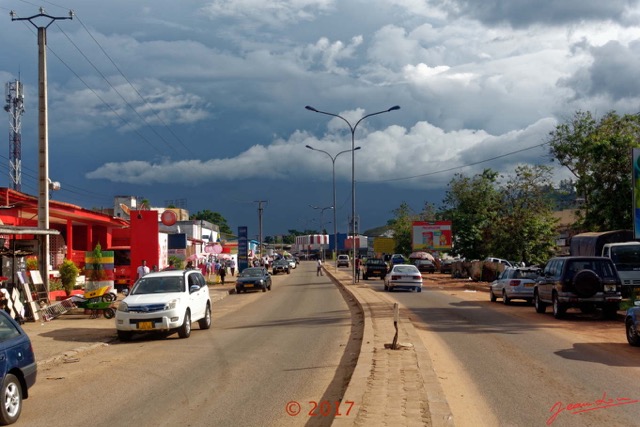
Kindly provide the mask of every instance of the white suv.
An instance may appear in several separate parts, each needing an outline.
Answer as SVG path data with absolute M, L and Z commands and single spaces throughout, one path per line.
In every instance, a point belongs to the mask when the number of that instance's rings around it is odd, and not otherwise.
M 211 325 L 211 302 L 208 288 L 201 272 L 197 270 L 172 270 L 147 274 L 136 282 L 128 296 L 120 302 L 115 316 L 117 333 L 120 340 L 129 341 L 134 333 L 165 331 L 178 333 L 181 338 L 189 338 L 191 331 L 191 325 L 192 321 L 198 321 L 200 329 L 209 329 Z
M 337 267 L 346 266 L 344 267 L 349 267 L 350 263 L 350 260 L 349 255 L 338 255 L 337 260 Z

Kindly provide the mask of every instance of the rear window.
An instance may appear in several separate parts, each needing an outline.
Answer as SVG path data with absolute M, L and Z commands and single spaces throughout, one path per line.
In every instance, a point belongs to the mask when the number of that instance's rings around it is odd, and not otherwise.
M 21 335 L 19 331 L 14 324 L 9 321 L 5 316 L 0 316 L 0 342 L 3 342 Z
M 571 279 L 577 272 L 585 269 L 594 271 L 599 276 L 602 278 L 611 279 L 615 279 L 617 275 L 612 263 L 604 259 L 585 260 L 587 259 L 579 259 L 577 260 L 570 260 L 567 264 L 567 279 Z

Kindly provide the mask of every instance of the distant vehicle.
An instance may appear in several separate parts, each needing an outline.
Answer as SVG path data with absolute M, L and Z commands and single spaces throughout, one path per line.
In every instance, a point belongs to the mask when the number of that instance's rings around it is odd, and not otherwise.
M 486 262 L 490 262 L 502 264 L 506 266 L 507 267 L 515 267 L 514 263 L 505 259 L 491 257 L 487 257 L 485 260 Z
M 338 255 L 337 260 L 337 267 L 349 267 L 350 265 L 350 260 L 349 255 L 344 254 L 342 255 Z
M 392 266 L 398 264 L 405 264 L 406 262 L 406 258 L 401 254 L 393 254 L 390 259 L 390 263 Z
M 290 269 L 294 269 L 297 267 L 298 263 L 298 261 L 293 257 L 285 257 L 285 260 L 289 263 Z
M 616 230 L 614 231 L 581 233 L 573 236 L 570 241 L 570 255 L 575 256 L 602 256 L 612 259 L 615 265 L 622 283 L 622 296 L 627 297 L 631 294 L 631 289 L 640 285 L 640 242 L 633 240 L 633 232 L 629 230 Z
M 279 273 L 283 273 L 290 274 L 290 262 L 284 259 L 279 259 L 274 261 L 271 265 L 272 267 L 272 274 L 275 275 Z
M 414 261 L 414 264 L 418 269 L 421 273 L 430 273 L 432 274 L 436 272 L 436 266 L 433 261 L 424 259 L 418 259 Z
M 269 272 L 263 267 L 250 267 L 245 269 L 239 274 L 236 277 L 236 293 L 238 293 L 256 290 L 260 290 L 264 292 L 271 290 L 272 282 Z
M 640 300 L 636 300 L 634 303 L 634 307 L 629 308 L 626 313 L 625 320 L 625 326 L 627 339 L 629 344 L 633 346 L 640 346 Z
M 363 279 L 366 280 L 372 277 L 379 277 L 383 280 L 388 270 L 388 266 L 384 260 L 375 258 L 368 258 L 363 264 L 362 269 Z
M 15 423 L 20 416 L 22 408 L 22 400 L 29 397 L 29 388 L 35 384 L 37 373 L 37 367 L 31 341 L 19 324 L 8 315 L 5 310 L 0 310 L 0 373 L 2 377 L 2 386 L 0 390 L 0 424 L 6 425 Z
M 534 288 L 534 300 L 536 312 L 544 313 L 547 305 L 552 305 L 554 317 L 558 319 L 564 317 L 566 310 L 571 307 L 578 307 L 584 312 L 593 312 L 597 308 L 601 308 L 606 318 L 615 318 L 621 299 L 621 282 L 615 267 L 611 259 L 602 257 L 557 257 L 551 259 L 546 265 Z
M 130 290 L 133 284 L 132 280 L 131 255 L 130 247 L 126 246 L 110 247 L 108 250 L 114 252 L 114 286 L 117 292 L 128 291 Z
M 387 291 L 392 291 L 396 289 L 404 289 L 413 290 L 417 292 L 421 292 L 423 283 L 422 275 L 416 266 L 408 264 L 395 264 L 384 278 L 384 289 Z
M 524 300 L 529 303 L 533 303 L 533 293 L 536 282 L 540 272 L 538 268 L 517 268 L 507 267 L 500 275 L 497 280 L 490 285 L 489 293 L 491 302 L 495 302 L 498 298 L 502 298 L 503 303 L 506 305 L 510 304 L 511 300 L 516 299 Z
M 200 329 L 209 329 L 211 325 L 211 302 L 208 289 L 204 277 L 199 270 L 169 270 L 148 274 L 137 280 L 128 296 L 121 301 L 116 312 L 116 328 L 119 339 L 123 341 L 129 341 L 134 333 L 143 333 L 165 331 L 173 333 L 177 332 L 180 338 L 188 338 L 191 333 L 191 321 L 198 321 Z

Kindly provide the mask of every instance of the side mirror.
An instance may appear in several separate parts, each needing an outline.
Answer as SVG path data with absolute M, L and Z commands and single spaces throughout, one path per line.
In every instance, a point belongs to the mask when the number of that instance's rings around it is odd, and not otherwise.
M 634 300 L 634 306 L 639 307 L 640 307 L 640 300 L 636 300 L 635 302 Z
M 190 293 L 193 293 L 199 290 L 200 290 L 200 286 L 196 285 L 191 285 L 189 289 Z

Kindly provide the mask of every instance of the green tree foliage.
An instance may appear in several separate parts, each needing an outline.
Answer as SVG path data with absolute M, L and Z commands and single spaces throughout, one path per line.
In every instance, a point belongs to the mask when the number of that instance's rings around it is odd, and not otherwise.
M 492 243 L 492 253 L 499 257 L 536 264 L 546 262 L 553 252 L 556 233 L 555 227 L 556 221 L 552 213 L 552 200 L 549 196 L 546 189 L 552 186 L 551 181 L 551 167 L 538 165 L 536 166 L 520 166 L 516 168 L 515 173 L 500 189 L 500 200 L 496 222 L 496 229 Z
M 487 168 L 483 173 L 470 178 L 460 174 L 456 174 L 449 184 L 449 188 L 443 202 L 443 208 L 452 221 L 453 245 L 452 254 L 461 255 L 469 259 L 482 259 L 487 256 L 493 255 L 493 247 L 491 243 L 496 232 L 495 226 L 499 208 L 500 195 L 496 187 L 497 173 Z
M 393 210 L 394 218 L 388 221 L 388 224 L 393 231 L 396 244 L 395 252 L 407 256 L 412 252 L 412 223 L 420 218 L 414 213 L 406 202 L 403 202 L 397 209 Z
M 207 209 L 197 212 L 191 215 L 190 218 L 192 220 L 202 220 L 207 221 L 213 224 L 218 225 L 220 232 L 226 234 L 230 235 L 234 235 L 234 233 L 229 226 L 226 219 L 218 212 L 213 212 Z
M 630 158 L 631 149 L 639 146 L 640 126 L 640 114 L 620 116 L 612 111 L 597 121 L 590 112 L 577 111 L 571 120 L 558 125 L 549 135 L 550 153 L 561 165 L 566 167 L 575 177 L 575 184 L 578 195 L 584 199 L 584 218 L 579 228 L 583 230 L 598 231 L 632 228 L 632 172 Z

